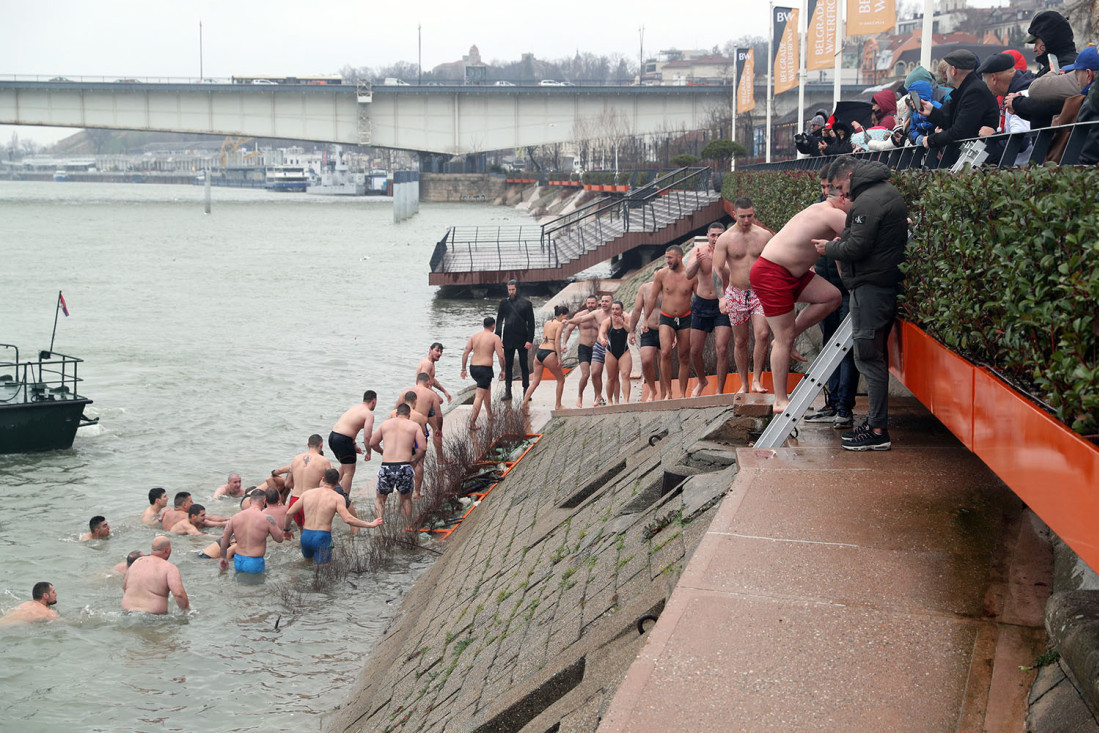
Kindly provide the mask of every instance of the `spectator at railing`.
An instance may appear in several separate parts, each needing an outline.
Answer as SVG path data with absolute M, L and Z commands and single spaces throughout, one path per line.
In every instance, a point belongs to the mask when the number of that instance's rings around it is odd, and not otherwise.
M 917 110 L 913 110 L 910 114 L 909 119 L 908 135 L 912 144 L 922 146 L 924 138 L 935 131 L 935 126 L 927 117 Z M 930 82 L 921 79 L 912 82 L 908 88 L 909 92 L 914 92 L 919 95 L 921 100 L 928 99 L 934 108 L 938 109 L 942 107 L 942 102 L 935 99 L 935 92 Z M 910 103 L 906 97 L 906 105 Z
M 1099 54 L 1095 46 L 1088 46 L 1078 55 L 1073 64 L 1064 67 L 1065 72 L 1074 76 L 1076 83 L 1081 87 L 1081 93 L 1065 100 L 1062 111 L 1053 120 L 1055 125 L 1068 125 L 1099 120 L 1099 111 L 1089 93 L 1094 85 L 1093 83 L 1099 70 Z M 1060 162 L 1071 131 L 1064 130 L 1057 133 L 1046 159 L 1048 161 Z M 1082 158 L 1079 162 L 1086 162 Z
M 928 149 L 943 148 L 942 157 L 939 167 L 949 167 L 956 161 L 959 152 L 955 142 L 976 137 L 983 126 L 993 127 L 998 124 L 999 114 L 995 98 L 975 72 L 978 63 L 976 55 L 966 50 L 960 49 L 947 54 L 943 59 L 947 65 L 948 81 L 956 90 L 952 97 L 951 104 L 937 110 L 929 100 L 921 100 L 921 113 L 943 131 L 924 136 L 923 143 Z
M 822 155 L 829 156 L 852 153 L 853 149 L 850 139 L 854 129 L 849 123 L 842 121 L 835 121 L 830 127 L 826 127 L 822 134 L 822 140 L 818 147 Z
M 1003 100 L 1009 93 L 1025 94 L 1034 76 L 1030 71 L 1017 71 L 1014 58 L 1006 53 L 991 55 L 978 69 L 986 86 L 999 100 Z M 1031 128 L 1030 123 L 1005 109 L 1001 103 L 1001 117 L 997 126 L 983 126 L 978 133 L 981 138 L 1000 133 L 1028 132 Z M 998 161 L 1002 155 L 1007 142 L 1001 139 L 990 142 L 988 146 L 989 160 Z M 1030 160 L 1029 145 L 1027 150 L 1023 151 L 1016 160 L 1016 164 Z
M 904 125 L 899 125 L 894 128 L 889 136 L 881 140 L 869 140 L 866 145 L 866 149 L 871 152 L 879 152 L 891 150 L 904 147 L 907 139 Z
M 1076 49 L 1073 32 L 1067 20 L 1056 11 L 1048 10 L 1036 14 L 1028 29 L 1027 44 L 1033 43 L 1039 70 L 1034 79 L 1038 80 L 1051 72 L 1050 55 L 1056 58 L 1060 67 L 1072 64 L 1076 56 Z M 1053 116 L 1060 112 L 1065 95 L 1051 100 L 1041 93 L 1041 84 L 1027 97 L 1011 96 L 1008 101 L 1008 110 L 1030 122 L 1032 129 L 1047 127 L 1051 124 Z
M 891 89 L 886 89 L 880 91 L 873 95 L 872 100 L 872 117 L 874 121 L 874 127 L 882 127 L 890 130 L 897 125 L 896 117 L 897 109 L 897 102 L 896 93 Z
M 795 135 L 795 145 L 800 153 L 812 156 L 819 156 L 822 154 L 819 145 L 822 141 L 822 130 L 826 123 L 826 119 L 824 115 L 818 113 L 808 122 L 808 132 Z

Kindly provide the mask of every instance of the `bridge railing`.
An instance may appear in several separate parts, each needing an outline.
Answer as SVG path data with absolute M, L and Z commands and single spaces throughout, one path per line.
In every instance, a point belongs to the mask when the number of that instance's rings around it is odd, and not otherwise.
M 962 140 L 950 146 L 929 149 L 910 145 L 900 148 L 850 154 L 857 158 L 883 162 L 895 170 L 905 170 L 911 168 L 936 169 L 958 169 L 966 163 L 987 168 L 1003 167 L 1008 168 L 1032 163 L 1040 165 L 1047 162 L 1063 165 L 1078 165 L 1081 152 L 1088 134 L 1099 121 L 1095 120 L 1059 126 L 1052 126 L 1024 132 L 1004 133 Z M 814 156 L 805 158 L 739 167 L 742 170 L 819 170 L 835 156 Z

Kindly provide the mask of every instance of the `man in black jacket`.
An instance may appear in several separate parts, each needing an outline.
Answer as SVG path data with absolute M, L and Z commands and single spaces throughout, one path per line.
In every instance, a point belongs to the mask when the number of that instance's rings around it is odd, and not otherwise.
M 496 322 L 495 333 L 502 339 L 505 356 L 505 393 L 502 400 L 512 400 L 513 359 L 518 352 L 524 395 L 529 385 L 529 362 L 528 351 L 531 347 L 535 334 L 535 323 L 532 305 L 529 300 L 518 295 L 516 280 L 510 280 L 507 285 L 508 297 L 500 302 Z
M 907 207 L 899 191 L 889 183 L 890 169 L 882 163 L 838 157 L 830 169 L 832 192 L 850 200 L 845 229 L 838 240 L 814 240 L 817 251 L 839 262 L 843 281 L 850 293 L 850 313 L 852 321 L 855 364 L 866 380 L 869 399 L 869 411 L 867 422 L 842 436 L 842 447 L 851 451 L 888 450 L 892 444 L 887 430 L 888 372 L 887 338 L 895 319 L 897 290 L 903 276 L 899 268 L 905 257 L 907 238 Z
M 944 148 L 939 168 L 949 168 L 959 157 L 958 142 L 977 137 L 982 126 L 997 128 L 999 119 L 999 108 L 994 96 L 975 72 L 978 62 L 976 55 L 969 51 L 959 49 L 944 56 L 943 60 L 947 65 L 948 80 L 955 89 L 949 105 L 941 109 L 935 108 L 929 100 L 921 100 L 921 113 L 943 131 L 927 135 L 924 139 L 924 146 L 928 148 Z

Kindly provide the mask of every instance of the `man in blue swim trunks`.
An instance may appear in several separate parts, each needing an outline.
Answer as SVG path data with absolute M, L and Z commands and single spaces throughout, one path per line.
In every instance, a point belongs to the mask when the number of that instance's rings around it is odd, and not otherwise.
M 301 550 L 303 557 L 317 565 L 330 563 L 332 538 L 331 531 L 333 518 L 337 513 L 350 527 L 373 528 L 381 525 L 383 520 L 380 516 L 372 522 L 366 522 L 353 516 L 347 508 L 345 495 L 334 490 L 339 484 L 339 471 L 332 468 L 325 471 L 319 487 L 305 492 L 295 506 L 296 510 L 288 511 L 283 529 L 287 530 L 293 514 L 300 512 L 304 514 L 304 528 L 301 535 Z
M 230 518 L 219 541 L 221 552 L 220 568 L 224 570 L 228 568 L 228 552 L 232 538 L 236 538 L 236 549 L 232 559 L 236 571 L 248 573 L 262 573 L 265 569 L 265 560 L 266 544 L 269 537 L 280 543 L 285 539 L 284 532 L 276 523 L 273 517 L 265 513 L 266 503 L 266 494 L 262 491 L 255 491 L 251 494 L 248 507 Z

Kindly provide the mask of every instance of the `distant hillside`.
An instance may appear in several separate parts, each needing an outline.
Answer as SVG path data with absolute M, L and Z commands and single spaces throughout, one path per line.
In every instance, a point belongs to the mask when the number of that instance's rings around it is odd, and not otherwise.
M 179 143 L 196 142 L 217 147 L 223 142 L 225 136 L 180 133 L 110 130 L 97 130 L 82 130 L 59 141 L 47 149 L 48 153 L 63 155 L 100 154 L 104 155 L 142 152 L 145 146 L 154 143 Z

